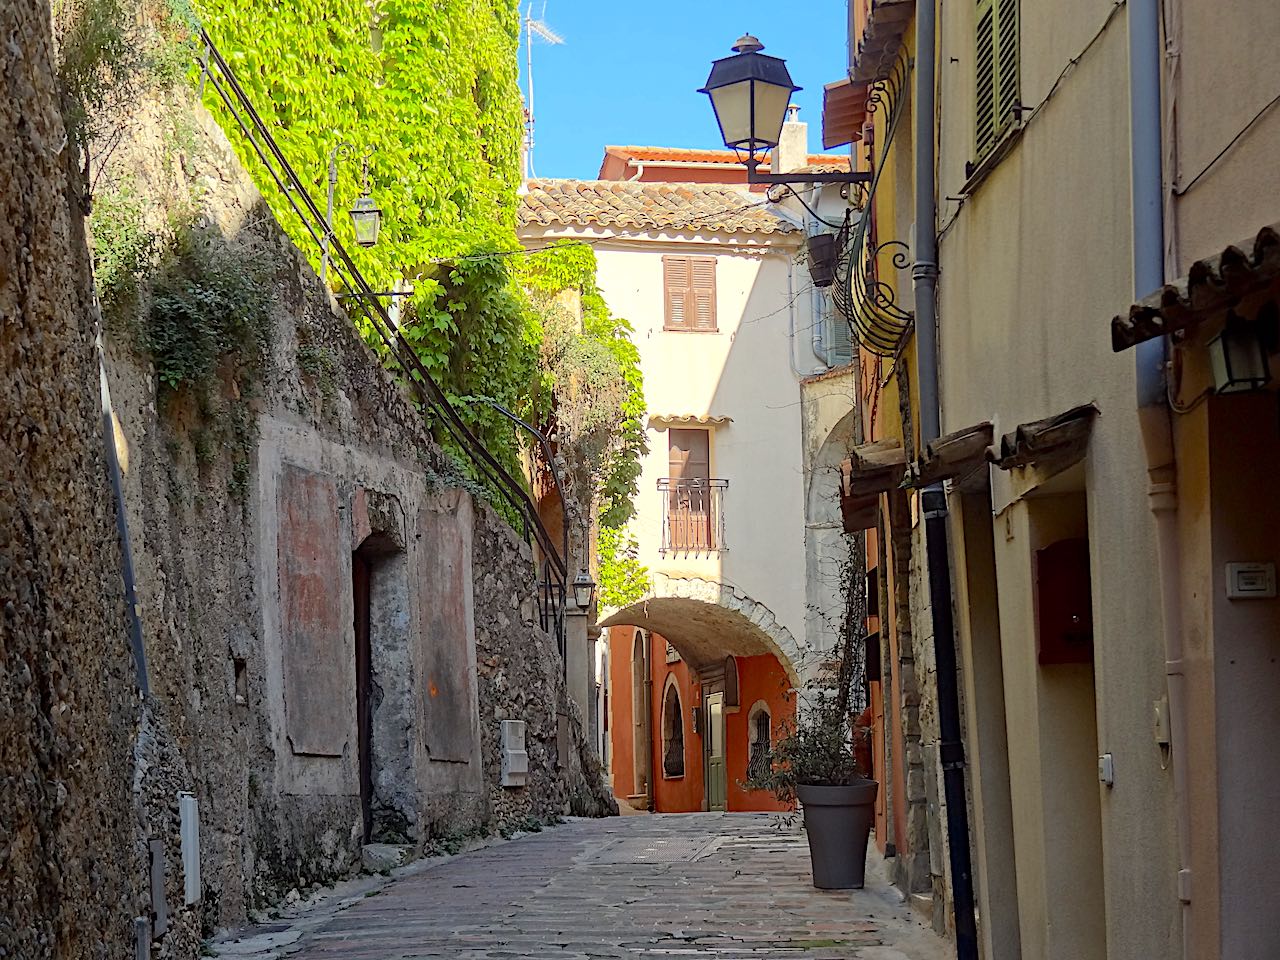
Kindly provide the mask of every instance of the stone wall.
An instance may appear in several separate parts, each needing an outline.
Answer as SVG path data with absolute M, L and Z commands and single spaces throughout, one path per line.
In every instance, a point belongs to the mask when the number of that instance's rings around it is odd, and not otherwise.
M 128 772 L 137 704 L 120 587 L 119 553 L 112 523 L 110 483 L 104 462 L 89 264 L 55 85 L 48 8 L 38 4 L 11 3 L 0 12 L 0 221 L 0 865 L 0 957 L 122 957 L 130 954 L 130 927 L 142 876 L 131 845 L 134 829 Z
M 102 192 L 127 179 L 155 229 L 181 215 L 200 246 L 251 279 L 268 311 L 261 358 L 243 350 L 226 355 L 211 382 L 172 389 L 160 382 L 146 348 L 147 291 L 113 309 L 105 328 L 106 366 L 152 693 L 144 704 L 134 693 L 111 490 L 103 463 L 88 259 L 79 211 L 71 210 L 52 89 L 32 90 L 34 64 L 48 63 L 47 22 L 21 24 L 29 62 L 2 61 L 9 85 L 4 162 L 5 226 L 0 229 L 5 400 L 0 425 L 19 462 L 3 461 L 0 603 L 4 608 L 2 727 L 26 732 L 4 738 L 1 829 L 0 956 L 131 956 L 131 918 L 151 914 L 146 854 L 160 841 L 168 924 L 153 956 L 194 957 L 202 934 L 240 923 L 278 898 L 359 870 L 364 833 L 355 615 L 363 570 L 368 572 L 370 757 L 372 838 L 424 851 L 443 838 L 527 827 L 569 812 L 605 813 L 611 804 L 565 691 L 554 642 L 536 624 L 530 551 L 491 507 L 459 485 L 459 471 L 434 443 L 423 421 L 272 218 L 213 120 L 193 109 L 187 142 L 175 149 L 160 108 L 140 104 L 96 183 Z M 200 801 L 201 900 L 184 908 L 178 801 L 184 790 Z M 521 718 L 529 724 L 530 777 L 523 788 L 501 788 L 498 719 Z M 50 115 L 30 115 L 40 94 Z

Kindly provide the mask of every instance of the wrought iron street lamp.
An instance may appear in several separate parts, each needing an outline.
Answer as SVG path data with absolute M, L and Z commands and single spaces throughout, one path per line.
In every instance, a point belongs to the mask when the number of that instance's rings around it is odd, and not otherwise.
M 746 33 L 733 45 L 734 55 L 714 61 L 706 85 L 698 91 L 708 94 L 726 146 L 745 156 L 748 184 L 840 183 L 868 182 L 872 176 L 867 172 L 807 174 L 801 173 L 763 174 L 757 172 L 758 161 L 757 152 L 777 146 L 791 95 L 801 88 L 793 84 L 784 60 L 761 53 L 764 47 L 756 37 Z
M 1229 313 L 1222 331 L 1208 343 L 1208 348 L 1216 393 L 1221 394 L 1241 393 L 1260 389 L 1272 381 L 1268 353 L 1256 325 L 1249 323 L 1234 313 Z
M 594 599 L 597 584 L 592 579 L 586 570 L 580 570 L 573 583 L 574 598 L 578 608 L 584 612 L 589 610 Z
M 362 194 L 354 203 L 349 211 L 353 224 L 357 244 L 365 248 L 375 246 L 378 238 L 382 211 L 369 195 L 368 181 L 369 161 L 373 150 L 368 150 L 362 158 Z M 333 212 L 336 186 L 338 181 L 338 161 L 353 155 L 354 149 L 349 143 L 341 142 L 330 151 L 328 158 L 328 184 L 326 214 L 326 234 L 324 238 L 321 268 L 321 280 L 326 280 L 331 237 L 333 230 Z

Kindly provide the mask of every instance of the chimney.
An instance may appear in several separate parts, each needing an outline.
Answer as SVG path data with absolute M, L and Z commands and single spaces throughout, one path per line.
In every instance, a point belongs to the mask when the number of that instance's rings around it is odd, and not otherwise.
M 808 165 L 807 123 L 798 120 L 799 106 L 792 104 L 787 107 L 787 117 L 782 126 L 779 142 L 773 153 L 772 173 L 791 173 Z

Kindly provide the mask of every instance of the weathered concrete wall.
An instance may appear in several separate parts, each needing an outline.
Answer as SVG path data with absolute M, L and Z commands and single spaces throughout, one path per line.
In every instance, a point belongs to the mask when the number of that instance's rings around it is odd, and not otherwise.
M 124 620 L 109 481 L 104 463 L 89 265 L 79 214 L 74 207 L 73 166 L 56 95 L 48 9 L 44 5 L 14 3 L 0 13 L 0 239 L 0 590 L 0 919 L 0 955 L 8 957 L 118 957 L 130 954 L 129 918 L 137 912 L 140 874 L 132 845 L 134 826 L 129 778 L 130 746 L 138 706 Z
M 568 813 L 613 812 L 575 710 L 568 705 L 554 642 L 535 623 L 530 552 L 492 508 L 456 486 L 456 473 L 408 402 L 271 218 L 216 126 L 203 112 L 194 115 L 193 142 L 175 156 L 157 116 L 142 105 L 98 181 L 100 191 L 126 175 L 158 224 L 180 203 L 192 205 L 194 234 L 257 277 L 270 311 L 263 359 L 227 356 L 210 390 L 162 388 L 137 336 L 147 294 L 108 325 L 105 350 L 153 695 L 144 706 L 134 697 L 109 484 L 102 462 L 88 258 L 79 213 L 69 209 L 61 130 L 47 76 L 48 26 L 42 19 L 5 26 L 29 43 L 21 59 L 0 61 L 9 85 L 3 122 L 19 151 L 1 150 L 6 216 L 0 229 L 5 448 L 0 516 L 9 541 L 0 553 L 4 697 L 0 905 L 0 948 L 21 956 L 131 956 L 130 919 L 147 913 L 144 841 L 163 841 L 170 926 L 154 956 L 193 957 L 202 933 L 241 922 L 257 907 L 358 868 L 363 835 L 356 686 L 353 551 L 369 558 L 373 837 L 424 847 L 441 837 L 515 828 Z M 201 803 L 202 901 L 183 909 L 178 791 L 191 791 Z M 499 717 L 529 723 L 530 784 L 500 788 Z

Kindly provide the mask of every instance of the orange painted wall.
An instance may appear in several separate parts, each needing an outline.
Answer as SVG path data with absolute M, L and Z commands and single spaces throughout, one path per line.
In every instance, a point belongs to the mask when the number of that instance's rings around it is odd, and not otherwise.
M 663 813 L 696 812 L 704 809 L 703 740 L 693 729 L 692 708 L 701 703 L 700 685 L 693 679 L 688 665 L 682 660 L 666 664 L 666 640 L 657 634 L 651 634 L 652 647 L 651 660 L 654 691 L 652 721 L 654 766 L 655 810 Z M 680 700 L 683 729 L 685 764 L 683 777 L 668 778 L 663 771 L 662 761 L 663 745 L 662 711 L 668 676 L 673 676 Z
M 637 793 L 634 781 L 634 756 L 631 665 L 635 628 L 623 626 L 608 627 L 609 645 L 609 705 L 610 757 L 613 794 L 623 803 L 628 796 Z
M 794 701 L 787 696 L 790 683 L 780 662 L 771 655 L 737 658 L 741 709 L 726 716 L 726 736 L 727 806 L 730 811 L 776 811 L 789 809 L 791 805 L 778 802 L 769 792 L 746 790 L 742 785 L 746 778 L 750 747 L 749 717 L 752 706 L 758 701 L 764 701 L 770 713 L 772 734 L 776 738 L 785 724 L 794 716 Z

